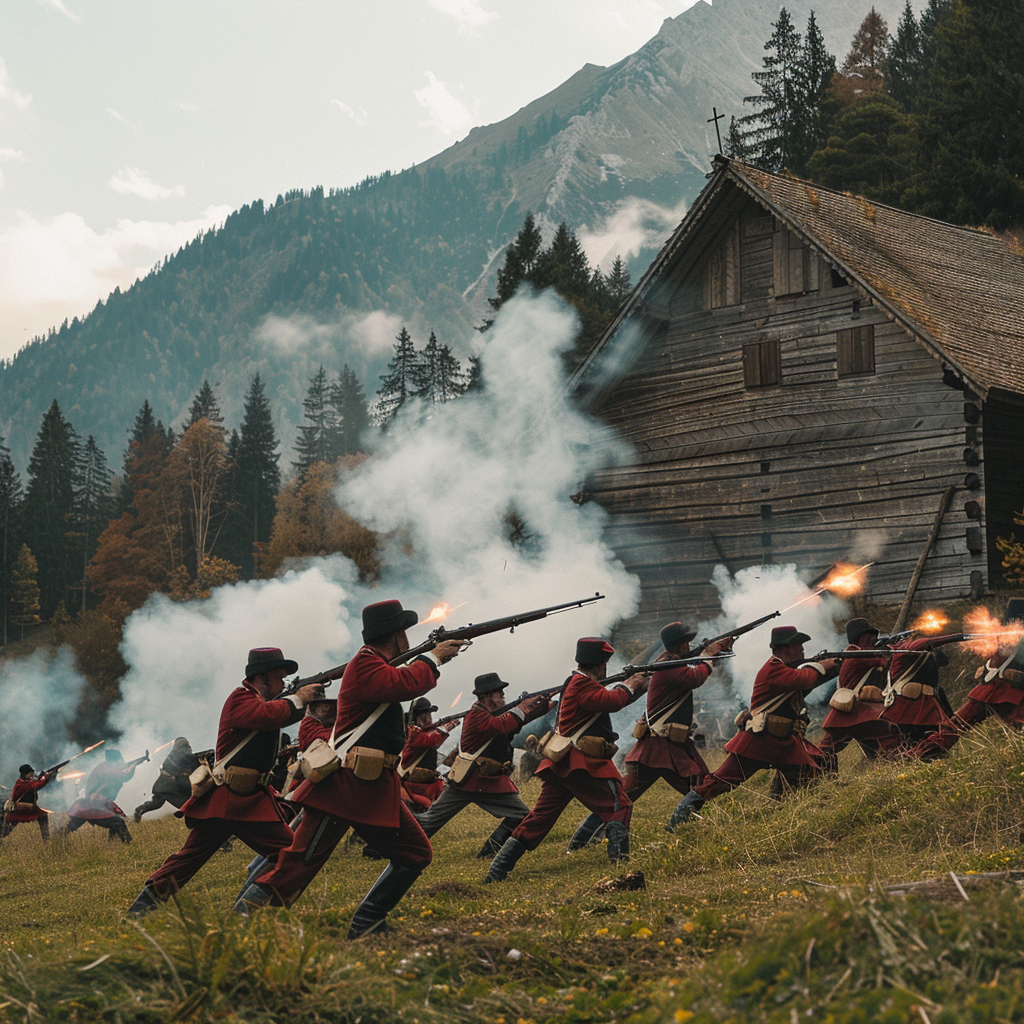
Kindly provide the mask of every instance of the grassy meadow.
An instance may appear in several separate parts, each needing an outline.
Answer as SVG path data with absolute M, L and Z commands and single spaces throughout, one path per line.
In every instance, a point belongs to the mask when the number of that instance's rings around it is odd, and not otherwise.
M 661 783 L 641 800 L 634 814 L 631 871 L 644 873 L 646 889 L 620 892 L 606 885 L 614 876 L 601 845 L 567 857 L 565 843 L 584 811 L 574 804 L 539 851 L 526 855 L 506 884 L 482 886 L 487 863 L 473 859 L 493 820 L 472 807 L 435 837 L 435 860 L 392 917 L 396 932 L 352 943 L 345 939 L 350 914 L 382 866 L 344 845 L 295 907 L 238 919 L 230 911 L 250 854 L 243 846 L 217 856 L 177 900 L 135 925 L 122 916 L 149 871 L 184 840 L 185 825 L 172 817 L 131 827 L 136 840 L 126 848 L 90 826 L 44 847 L 34 826 L 20 826 L 0 847 L 0 1021 L 221 1022 L 487 1022 L 491 1024 L 604 1021 L 657 1022 L 940 1022 L 1024 1020 L 1024 918 L 1014 881 L 966 886 L 966 901 L 948 875 L 1024 869 L 1024 739 L 991 722 L 957 746 L 950 760 L 933 764 L 869 764 L 852 748 L 844 752 L 841 780 L 821 783 L 776 805 L 767 799 L 767 774 L 706 806 L 703 817 L 670 836 L 661 828 L 677 796 Z M 945 877 L 924 895 L 886 896 L 885 884 Z M 531 781 L 524 796 L 531 803 L 540 787 Z

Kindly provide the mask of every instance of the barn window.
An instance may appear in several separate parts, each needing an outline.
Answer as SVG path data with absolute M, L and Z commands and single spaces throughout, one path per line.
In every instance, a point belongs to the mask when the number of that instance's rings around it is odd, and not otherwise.
M 780 360 L 779 341 L 775 339 L 745 344 L 743 350 L 744 378 L 745 387 L 752 388 L 778 384 L 780 379 Z
M 874 325 L 872 325 L 842 330 L 837 333 L 837 370 L 839 378 L 864 375 L 871 375 L 875 373 Z
M 740 301 L 740 269 L 738 223 L 732 225 L 721 242 L 713 249 L 705 266 L 704 299 L 704 308 L 713 309 L 734 305 Z
M 795 234 L 784 229 L 775 232 L 773 243 L 773 266 L 774 292 L 776 299 L 801 295 L 819 289 L 819 262 L 817 256 Z

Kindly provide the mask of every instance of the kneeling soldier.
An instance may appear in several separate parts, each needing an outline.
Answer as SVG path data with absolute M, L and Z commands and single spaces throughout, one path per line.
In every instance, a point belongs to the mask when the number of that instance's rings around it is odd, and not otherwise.
M 640 675 L 606 689 L 601 683 L 607 673 L 607 663 L 615 649 L 601 638 L 581 638 L 576 645 L 577 670 L 566 681 L 559 706 L 555 733 L 545 746 L 545 755 L 536 773 L 544 782 L 536 804 L 495 856 L 484 882 L 503 881 L 526 851 L 535 849 L 554 826 L 563 811 L 575 797 L 606 824 L 608 858 L 614 863 L 628 857 L 632 805 L 612 760 L 617 749 L 609 715 L 633 701 L 647 683 Z
M 546 697 L 531 697 L 500 716 L 495 712 L 504 705 L 504 690 L 510 685 L 493 672 L 475 677 L 474 692 L 478 699 L 465 716 L 457 757 L 440 796 L 418 821 L 430 838 L 467 805 L 475 804 L 495 817 L 502 819 L 477 856 L 493 857 L 530 810 L 518 795 L 518 789 L 511 777 L 513 761 L 510 739 L 526 722 L 545 715 L 550 704 Z
M 666 829 L 670 831 L 699 811 L 708 800 L 741 784 L 761 769 L 774 768 L 791 787 L 799 786 L 821 771 L 813 750 L 803 739 L 806 724 L 804 695 L 837 674 L 839 664 L 831 659 L 818 663 L 805 663 L 803 644 L 811 638 L 790 625 L 772 629 L 770 645 L 772 656 L 756 675 L 751 700 L 750 717 L 744 728 L 726 744 L 727 757 L 720 767 L 705 777 L 675 808 Z

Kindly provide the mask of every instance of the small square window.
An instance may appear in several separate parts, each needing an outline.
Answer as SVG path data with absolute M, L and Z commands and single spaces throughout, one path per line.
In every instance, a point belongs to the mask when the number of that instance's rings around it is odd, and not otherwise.
M 780 359 L 779 340 L 773 340 L 745 344 L 743 349 L 744 383 L 746 388 L 761 387 L 780 383 Z
M 875 374 L 874 326 L 870 325 L 837 331 L 837 372 L 839 378 Z

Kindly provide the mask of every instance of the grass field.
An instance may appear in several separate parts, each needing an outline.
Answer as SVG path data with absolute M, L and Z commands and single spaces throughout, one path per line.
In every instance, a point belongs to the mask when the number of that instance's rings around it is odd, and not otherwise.
M 871 765 L 848 749 L 840 782 L 823 782 L 776 805 L 767 800 L 767 775 L 705 807 L 704 817 L 669 835 L 661 827 L 677 796 L 661 784 L 640 800 L 633 817 L 631 871 L 643 871 L 648 886 L 642 891 L 606 891 L 601 883 L 615 876 L 600 846 L 568 857 L 563 850 L 583 810 L 574 804 L 540 850 L 526 855 L 506 884 L 482 886 L 487 863 L 473 859 L 493 820 L 471 808 L 435 837 L 435 860 L 393 916 L 396 933 L 355 943 L 345 940 L 349 915 L 382 866 L 342 847 L 295 908 L 238 919 L 230 912 L 249 854 L 242 846 L 216 857 L 181 897 L 135 926 L 122 916 L 147 874 L 182 843 L 185 827 L 174 817 L 134 827 L 132 845 L 109 844 L 100 829 L 87 828 L 44 847 L 34 826 L 19 826 L 0 850 L 0 1021 L 475 1022 L 693 1021 L 699 1022 L 943 1022 L 1024 1020 L 1024 920 L 1015 883 L 968 886 L 966 901 L 948 875 L 1024 868 L 1024 740 L 991 723 L 960 744 L 949 761 L 928 765 Z M 885 883 L 943 876 L 948 880 L 920 898 L 886 897 Z M 532 803 L 539 786 L 531 782 L 524 795 Z

